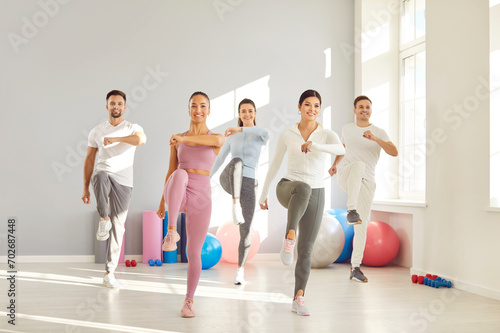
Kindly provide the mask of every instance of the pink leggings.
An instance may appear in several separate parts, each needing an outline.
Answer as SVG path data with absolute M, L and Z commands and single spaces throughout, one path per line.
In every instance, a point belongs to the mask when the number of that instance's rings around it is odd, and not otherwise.
M 186 299 L 192 300 L 201 274 L 202 265 L 201 260 L 201 253 L 203 244 L 205 240 L 210 222 L 212 205 L 211 198 L 211 193 L 210 176 L 189 173 L 182 169 L 178 169 L 172 173 L 168 179 L 164 189 L 164 195 L 168 208 L 168 220 L 169 226 L 176 226 L 179 212 L 186 213 L 186 225 L 187 241 L 186 250 L 188 259 L 187 280 L 187 288 Z

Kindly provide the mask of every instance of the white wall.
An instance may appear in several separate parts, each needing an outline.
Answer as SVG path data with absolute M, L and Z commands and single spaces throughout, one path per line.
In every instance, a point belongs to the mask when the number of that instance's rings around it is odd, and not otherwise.
M 258 125 L 269 127 L 272 133 L 270 155 L 274 149 L 276 135 L 297 120 L 296 107 L 300 93 L 309 88 L 317 89 L 323 96 L 323 106 L 332 106 L 332 129 L 339 132 L 342 125 L 349 121 L 350 104 L 353 98 L 353 55 L 343 52 L 338 45 L 353 43 L 353 1 L 266 1 L 262 0 L 232 1 L 141 1 L 123 0 L 99 1 L 27 0 L 23 1 L 0 1 L 0 69 L 0 154 L 2 158 L 0 166 L 0 215 L 3 222 L 10 216 L 18 218 L 18 247 L 20 255 L 92 255 L 94 241 L 93 222 L 95 206 L 86 206 L 81 202 L 83 161 L 88 131 L 107 118 L 105 95 L 110 89 L 120 89 L 128 93 L 129 101 L 125 118 L 144 127 L 149 143 L 137 149 L 135 161 L 135 186 L 126 226 L 127 254 L 142 254 L 142 210 L 157 210 L 168 163 L 169 135 L 188 129 L 187 100 L 192 91 L 203 90 L 213 99 L 269 75 L 267 90 L 270 99 L 259 110 Z M 260 252 L 277 252 L 286 221 L 286 216 L 271 191 L 269 221 L 256 223 L 265 237 Z M 325 49 L 332 49 L 332 76 L 325 78 Z M 333 206 L 344 207 L 345 195 L 334 195 Z M 233 113 L 234 109 L 212 108 L 212 115 Z M 236 120 L 230 120 L 213 129 L 220 132 Z M 213 216 L 212 226 L 222 223 L 223 217 Z M 2 243 L 7 229 L 1 229 Z

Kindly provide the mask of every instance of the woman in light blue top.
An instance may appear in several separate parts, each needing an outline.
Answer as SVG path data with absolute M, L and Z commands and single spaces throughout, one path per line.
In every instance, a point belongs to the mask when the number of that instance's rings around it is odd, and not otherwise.
M 269 138 L 269 133 L 268 129 L 256 127 L 255 119 L 257 111 L 253 101 L 245 98 L 239 103 L 238 110 L 238 127 L 231 127 L 226 130 L 225 134 L 227 139 L 216 159 L 211 171 L 211 175 L 215 174 L 225 160 L 229 153 L 231 153 L 232 158 L 221 174 L 220 179 L 221 185 L 225 191 L 232 195 L 233 201 L 233 222 L 239 226 L 240 235 L 238 267 L 235 278 L 234 283 L 238 285 L 244 284 L 244 266 L 246 262 L 250 248 L 251 243 L 250 230 L 254 214 L 256 202 L 256 192 L 257 188 L 256 171 L 262 147 L 266 144 Z

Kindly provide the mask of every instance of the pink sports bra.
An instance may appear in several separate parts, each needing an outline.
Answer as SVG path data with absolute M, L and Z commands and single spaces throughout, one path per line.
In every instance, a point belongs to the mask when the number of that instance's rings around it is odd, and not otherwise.
M 195 169 L 208 171 L 210 172 L 216 158 L 216 154 L 213 146 L 202 145 L 198 146 L 192 146 L 182 143 L 177 147 L 177 155 L 179 163 L 179 169 Z M 187 132 L 183 132 L 182 136 L 185 136 Z M 209 130 L 208 135 L 210 135 L 213 133 Z

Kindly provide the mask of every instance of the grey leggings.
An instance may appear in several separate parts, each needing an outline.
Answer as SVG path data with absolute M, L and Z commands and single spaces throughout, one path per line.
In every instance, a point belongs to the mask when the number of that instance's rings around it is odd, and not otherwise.
M 291 181 L 284 178 L 278 183 L 276 191 L 277 197 L 282 206 L 288 209 L 288 219 L 285 237 L 289 230 L 298 230 L 297 249 L 298 256 L 295 271 L 295 287 L 294 296 L 299 290 L 303 290 L 305 296 L 305 289 L 310 273 L 312 249 L 320 228 L 324 209 L 324 188 L 313 189 L 306 183 L 299 181 Z
M 240 241 L 238 251 L 239 255 L 238 262 L 238 266 L 244 267 L 248 256 L 251 244 L 251 238 L 250 229 L 254 214 L 256 202 L 257 181 L 255 179 L 242 176 L 243 163 L 241 158 L 233 158 L 222 172 L 220 178 L 221 185 L 226 192 L 232 195 L 232 199 L 239 199 L 242 208 L 242 212 L 245 222 L 245 223 L 239 225 L 240 237 Z

